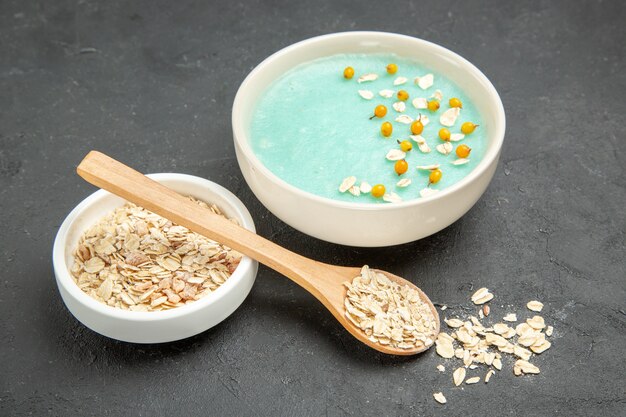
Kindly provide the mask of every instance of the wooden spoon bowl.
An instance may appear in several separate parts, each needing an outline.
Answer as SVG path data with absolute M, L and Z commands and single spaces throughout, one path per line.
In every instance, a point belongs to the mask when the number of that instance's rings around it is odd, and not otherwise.
M 383 353 L 397 355 L 413 355 L 427 350 L 430 346 L 417 346 L 411 349 L 403 349 L 381 344 L 371 341 L 363 331 L 355 326 L 345 315 L 344 299 L 347 293 L 343 283 L 351 280 L 360 274 L 361 268 L 336 266 L 312 260 L 290 251 L 199 206 L 183 196 L 119 162 L 99 152 L 92 151 L 83 160 L 77 168 L 77 173 L 90 183 L 108 191 L 206 237 L 226 245 L 264 264 L 289 278 L 316 297 L 353 336 L 365 344 Z M 376 271 L 383 273 L 391 280 L 403 285 L 408 285 L 418 292 L 422 301 L 428 305 L 437 323 L 430 338 L 435 341 L 440 329 L 438 312 L 428 297 L 420 289 L 410 282 L 400 277 L 384 271 Z

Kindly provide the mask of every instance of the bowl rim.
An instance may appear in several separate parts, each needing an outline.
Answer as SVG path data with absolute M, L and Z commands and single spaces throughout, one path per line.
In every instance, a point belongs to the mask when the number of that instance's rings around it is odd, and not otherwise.
M 466 59 L 452 51 L 440 45 L 418 38 L 406 35 L 387 32 L 373 31 L 347 31 L 317 36 L 300 41 L 283 48 L 266 58 L 253 69 L 244 80 L 237 91 L 233 104 L 231 121 L 234 135 L 234 140 L 249 162 L 266 177 L 281 187 L 300 197 L 331 206 L 359 211 L 382 210 L 395 210 L 400 208 L 423 205 L 442 199 L 462 189 L 485 173 L 498 158 L 504 139 L 506 120 L 504 109 L 501 99 L 494 86 L 484 74 L 474 65 Z M 467 71 L 473 74 L 485 88 L 490 101 L 494 104 L 496 114 L 493 133 L 494 141 L 476 167 L 462 179 L 456 183 L 427 198 L 418 198 L 390 204 L 347 202 L 317 195 L 299 188 L 287 182 L 276 175 L 259 160 L 249 144 L 248 137 L 244 129 L 242 104 L 256 74 L 263 71 L 269 63 L 296 50 L 306 48 L 311 44 L 351 37 L 372 40 L 380 39 L 385 41 L 402 40 L 413 42 L 425 48 L 432 48 L 440 54 L 459 64 Z
M 91 194 L 79 203 L 66 217 L 57 232 L 53 246 L 53 267 L 57 283 L 75 300 L 90 310 L 113 319 L 138 322 L 149 322 L 163 320 L 169 320 L 191 315 L 200 310 L 208 308 L 222 298 L 233 291 L 241 284 L 246 274 L 253 269 L 256 262 L 247 256 L 243 256 L 238 266 L 225 283 L 210 294 L 186 305 L 168 310 L 148 312 L 141 312 L 119 309 L 99 302 L 81 290 L 71 276 L 70 267 L 65 260 L 66 249 L 68 245 L 68 232 L 73 225 L 82 215 L 86 209 L 114 195 L 108 191 L 100 189 Z M 224 197 L 236 212 L 235 217 L 240 221 L 242 226 L 255 233 L 255 225 L 249 212 L 242 202 L 231 192 L 219 184 L 203 178 L 187 174 L 173 173 L 155 173 L 146 175 L 159 182 L 166 180 L 177 180 L 187 182 L 203 188 L 209 188 L 216 193 Z

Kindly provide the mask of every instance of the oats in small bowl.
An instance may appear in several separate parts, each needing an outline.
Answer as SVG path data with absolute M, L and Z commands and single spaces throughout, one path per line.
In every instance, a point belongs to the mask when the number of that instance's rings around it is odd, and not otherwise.
M 143 208 L 129 202 L 108 214 L 87 230 L 81 238 L 74 255 L 74 263 L 71 269 L 72 276 L 79 287 L 93 298 L 115 308 L 134 311 L 159 311 L 184 306 L 210 294 L 226 282 L 241 261 L 241 254 L 227 247 L 189 230 Z M 190 197 L 192 201 L 218 215 L 223 215 L 218 207 Z
M 140 207 L 131 204 L 101 189 L 81 202 L 67 217 L 59 230 L 54 244 L 53 261 L 58 287 L 66 306 L 77 319 L 96 332 L 118 340 L 140 343 L 158 343 L 182 339 L 202 332 L 224 320 L 243 302 L 255 280 L 258 263 L 225 246 L 190 231 Z M 255 230 L 251 216 L 241 201 L 226 189 L 205 179 L 181 174 L 154 174 L 149 176 L 182 194 L 189 196 L 214 213 L 221 214 L 251 231 Z

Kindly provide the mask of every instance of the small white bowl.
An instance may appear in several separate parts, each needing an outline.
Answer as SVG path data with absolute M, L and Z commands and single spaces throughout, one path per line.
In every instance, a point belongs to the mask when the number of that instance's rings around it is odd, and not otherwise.
M 83 324 L 98 333 L 122 341 L 138 343 L 158 343 L 179 340 L 198 334 L 216 325 L 228 317 L 244 300 L 250 291 L 257 275 L 258 263 L 244 256 L 235 271 L 225 283 L 212 293 L 188 305 L 166 311 L 146 312 L 134 312 L 114 308 L 97 301 L 85 293 L 77 285 L 69 272 L 73 261 L 73 253 L 83 232 L 112 210 L 124 204 L 124 200 L 104 190 L 99 190 L 82 201 L 66 218 L 58 231 L 53 247 L 53 263 L 57 284 L 63 300 L 70 312 Z M 237 197 L 225 188 L 208 180 L 189 175 L 169 173 L 147 175 L 148 176 L 180 193 L 217 205 L 227 217 L 237 219 L 243 227 L 254 232 L 255 228 L 253 221 L 247 209 Z
M 236 154 L 243 176 L 256 196 L 272 213 L 291 226 L 307 234 L 330 242 L 363 247 L 387 246 L 404 243 L 423 238 L 443 229 L 465 214 L 485 191 L 496 169 L 505 132 L 505 114 L 499 95 L 484 74 L 468 61 L 447 49 L 432 43 L 408 36 L 378 32 L 346 32 L 315 37 L 284 48 L 267 58 L 250 73 L 238 90 L 232 110 L 232 121 Z M 278 177 L 262 164 L 253 151 L 248 133 L 256 103 L 272 82 L 296 65 L 318 58 L 341 53 L 392 53 L 417 60 L 437 73 L 444 74 L 463 89 L 483 117 L 482 129 L 487 131 L 488 147 L 482 161 L 464 179 L 431 197 L 390 204 L 373 204 L 344 202 L 318 196 L 291 185 Z

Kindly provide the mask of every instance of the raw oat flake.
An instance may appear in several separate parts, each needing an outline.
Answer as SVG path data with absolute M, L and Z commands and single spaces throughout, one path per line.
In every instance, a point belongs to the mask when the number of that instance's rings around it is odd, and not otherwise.
M 71 275 L 80 289 L 95 299 L 112 307 L 134 311 L 157 311 L 179 307 L 193 302 L 209 294 L 220 286 L 231 276 L 241 259 L 241 254 L 225 246 L 204 237 L 131 203 L 127 203 L 111 212 L 86 231 L 81 237 L 75 252 Z M 192 199 L 196 203 L 219 215 L 223 215 L 216 206 Z

